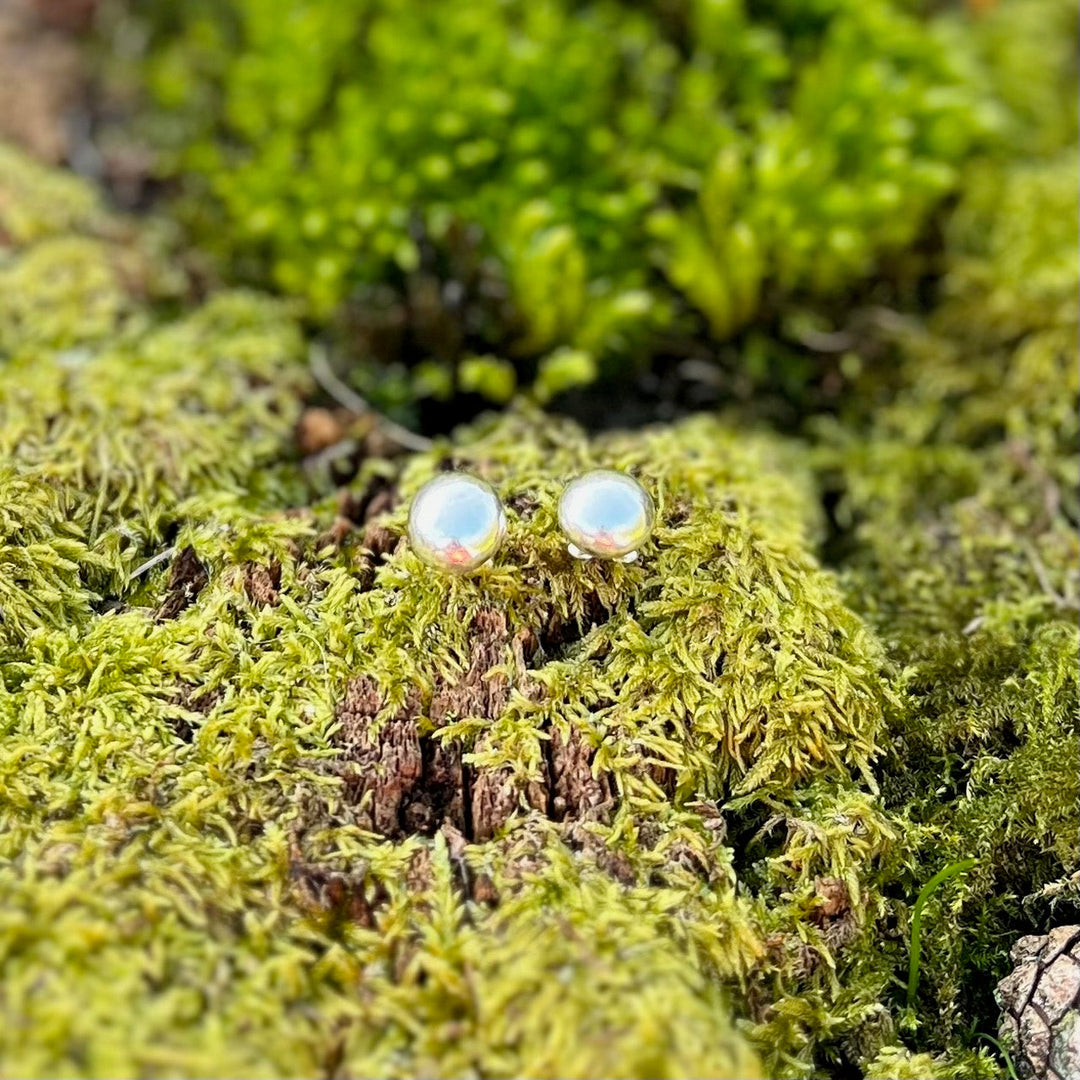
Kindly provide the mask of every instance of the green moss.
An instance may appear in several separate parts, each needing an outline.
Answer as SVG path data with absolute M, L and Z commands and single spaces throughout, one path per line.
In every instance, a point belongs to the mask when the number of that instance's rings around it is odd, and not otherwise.
M 292 446 L 298 398 L 307 378 L 296 331 L 278 306 L 249 295 L 221 294 L 181 318 L 162 317 L 109 272 L 112 248 L 83 239 L 63 304 L 37 305 L 57 279 L 36 273 L 65 239 L 55 236 L 13 251 L 4 270 L 19 282 L 11 310 L 48 310 L 44 325 L 5 317 L 0 382 L 0 438 L 6 453 L 0 682 L 0 957 L 0 1057 L 23 1075 L 308 1075 L 325 1070 L 370 1075 L 754 1075 L 804 1076 L 889 1025 L 879 1000 L 895 961 L 872 944 L 887 885 L 910 856 L 873 791 L 888 691 L 880 649 L 810 553 L 822 525 L 811 475 L 796 445 L 706 419 L 589 441 L 575 426 L 520 409 L 484 422 L 424 455 L 363 461 L 353 495 L 391 479 L 398 501 L 364 532 L 330 533 L 338 504 L 308 502 Z M 511 508 L 508 545 L 495 565 L 467 580 L 432 575 L 396 540 L 409 494 L 448 460 L 490 478 Z M 657 535 L 637 565 L 578 564 L 558 541 L 553 508 L 564 477 L 593 463 L 635 470 L 658 499 Z
M 9 145 L 0 142 L 0 244 L 16 246 L 54 236 L 91 231 L 101 226 L 105 216 L 101 200 L 92 188 L 76 178 L 38 164 Z
M 63 628 L 17 626 L 23 648 L 5 668 L 4 728 L 6 968 L 7 1057 L 23 1072 L 199 1072 L 210 1060 L 237 1072 L 302 1072 L 336 1054 L 360 1074 L 515 1073 L 534 1061 L 538 1072 L 744 1075 L 750 1058 L 727 1026 L 719 988 L 747 1016 L 749 980 L 813 995 L 798 1014 L 775 1018 L 758 1003 L 756 1036 L 782 1075 L 802 1075 L 829 1029 L 831 957 L 862 932 L 875 898 L 875 861 L 892 838 L 869 796 L 853 788 L 875 751 L 882 697 L 872 645 L 800 548 L 802 495 L 772 464 L 773 444 L 738 441 L 710 422 L 590 448 L 573 429 L 514 418 L 455 447 L 510 495 L 527 490 L 540 504 L 513 524 L 506 560 L 476 580 L 431 578 L 405 549 L 392 557 L 365 591 L 353 548 L 296 558 L 294 546 L 315 524 L 188 502 L 178 544 L 192 543 L 210 579 L 175 621 L 154 621 L 168 595 L 169 572 L 151 571 L 134 607 L 106 615 L 69 611 Z M 557 475 L 588 459 L 640 467 L 669 520 L 641 567 L 580 567 L 557 545 L 550 522 Z M 437 838 L 390 842 L 399 815 L 355 745 L 404 726 L 471 770 L 471 809 L 445 815 L 473 838 L 463 856 L 498 899 L 492 911 L 463 885 Z M 877 833 L 853 845 L 842 828 L 774 831 L 762 841 L 759 896 L 741 896 L 718 801 L 738 791 L 796 819 L 806 779 L 819 775 L 848 786 L 845 813 L 865 816 Z M 809 916 L 820 904 L 818 875 L 831 873 L 850 883 L 840 910 L 850 937 L 833 942 Z M 256 602 L 247 566 L 276 559 L 282 569 L 273 602 Z M 385 705 L 368 716 L 350 704 L 359 672 Z M 411 461 L 400 482 L 405 493 L 436 468 L 438 453 Z M 384 753 L 376 774 L 410 794 L 410 774 Z M 555 781 L 557 761 L 593 777 Z M 62 987 L 36 977 L 43 967 L 64 972 Z M 529 633 L 539 640 L 528 661 L 521 650 Z
M 299 462 L 293 433 L 310 380 L 294 312 L 253 293 L 216 293 L 195 308 L 161 234 L 106 215 L 87 188 L 0 151 L 0 957 L 0 1058 L 15 1075 L 617 1075 L 1001 1077 L 1002 1070 L 975 1038 L 997 1015 L 989 994 L 1013 938 L 1075 905 L 1077 698 L 1075 439 L 1075 167 L 1050 128 L 1027 134 L 1044 155 L 1007 170 L 982 162 L 950 219 L 940 305 L 926 320 L 896 321 L 871 344 L 895 363 L 861 367 L 851 401 L 814 430 L 815 448 L 711 417 L 594 438 L 521 402 L 418 455 L 363 457 L 345 493 Z M 489 225 L 485 286 L 508 280 L 528 317 L 516 330 L 539 371 L 539 397 L 588 380 L 602 358 L 629 356 L 696 306 L 718 341 L 758 310 L 759 271 L 790 309 L 852 284 L 881 252 L 909 241 L 986 119 L 970 112 L 969 79 L 926 27 L 887 5 L 670 9 L 660 36 L 653 7 L 587 6 L 579 26 L 554 4 L 377 12 L 366 45 L 380 64 L 344 79 L 341 116 L 323 104 L 365 12 L 313 4 L 291 25 L 266 24 L 261 5 L 238 7 L 241 65 L 215 16 L 188 9 L 159 77 L 190 88 L 193 39 L 204 39 L 208 103 L 222 94 L 252 157 L 224 157 L 203 131 L 200 167 L 246 235 L 221 233 L 230 254 L 270 251 L 318 309 L 355 284 L 409 291 L 414 311 L 430 301 L 416 252 L 459 250 L 454 214 Z M 509 507 L 509 541 L 494 564 L 465 580 L 434 575 L 400 541 L 409 495 L 448 465 L 488 477 Z M 578 564 L 563 550 L 553 508 L 566 477 L 595 464 L 633 470 L 658 501 L 656 536 L 635 565 Z M 460 359 L 470 387 L 505 397 L 532 364 L 471 343 L 454 358 L 426 350 L 431 387 Z M 461 91 L 466 124 L 524 132 L 498 167 L 460 159 L 463 133 L 423 95 Z M 912 904 L 941 866 L 969 857 L 975 869 L 942 885 L 924 909 L 920 995 L 904 1008 Z M 349 175 L 338 142 L 355 134 L 363 160 L 395 165 L 388 179 Z M 463 43 L 437 81 L 375 76 L 432 69 L 436 38 Z M 977 43 L 1011 71 L 1025 48 L 999 29 Z M 421 246 L 397 209 L 422 196 L 430 210 Z M 611 99 L 628 57 L 641 61 L 616 126 Z M 610 198 L 628 176 L 650 188 L 644 204 Z M 1002 94 L 1019 116 L 1036 110 L 1016 80 Z M 701 117 L 719 114 L 720 145 L 700 145 Z M 410 60 L 393 40 L 397 19 L 422 46 Z M 496 72 L 510 85 L 508 113 L 488 93 Z M 878 215 L 889 182 L 912 202 Z M 563 78 L 543 100 L 532 89 L 553 68 Z M 647 264 L 621 257 L 649 231 Z M 805 256 L 817 245 L 821 278 L 811 282 Z M 749 271 L 725 294 L 730 260 Z M 846 122 L 837 95 L 866 106 Z M 509 43 L 535 41 L 509 66 Z M 839 577 L 815 560 L 822 541 Z
M 1076 245 L 1075 154 L 1024 163 L 974 179 L 953 218 L 943 302 L 926 324 L 899 326 L 892 340 L 900 356 L 889 403 L 874 412 L 862 435 L 832 426 L 821 458 L 839 479 L 836 518 L 844 527 L 845 582 L 855 607 L 869 617 L 896 666 L 895 685 L 904 707 L 888 719 L 896 758 L 885 763 L 883 791 L 888 806 L 906 817 L 918 841 L 917 882 L 952 862 L 974 857 L 977 866 L 931 904 L 919 1002 L 905 1022 L 936 1051 L 962 1042 L 973 1017 L 994 1016 L 990 988 L 1007 971 L 1009 938 L 1066 917 L 1072 898 L 1063 885 L 1078 868 L 1078 686 L 1076 487 L 1078 278 L 1073 253 Z
M 77 344 L 98 343 L 119 333 L 128 298 L 118 275 L 109 262 L 107 250 L 102 243 L 88 238 L 59 238 L 39 243 L 12 264 L 0 269 L 0 318 L 4 327 L 0 347 L 7 354 L 32 353 L 43 347 L 67 348 Z
M 999 1077 L 1000 1073 L 996 1065 L 989 1059 L 987 1051 L 973 1052 L 954 1057 L 947 1055 L 934 1056 L 928 1053 L 914 1054 L 903 1046 L 892 1046 L 883 1049 L 868 1067 L 864 1075 L 865 1080 L 951 1080 L 959 1075 L 974 1080 Z
M 889 402 L 868 415 L 865 396 L 858 399 L 864 416 L 872 415 L 878 444 L 932 445 L 947 453 L 1011 441 L 1017 454 L 1033 456 L 1040 467 L 1055 470 L 1053 479 L 1064 485 L 1078 428 L 1073 404 L 1079 381 L 1071 356 L 1077 333 L 1076 269 L 1073 255 L 1080 231 L 1075 200 L 1076 163 L 1072 146 L 1043 159 L 975 172 L 949 224 L 949 258 L 941 283 L 942 301 L 927 321 L 900 322 L 888 337 L 898 352 L 896 365 L 867 371 L 864 381 L 879 395 L 888 379 Z M 854 415 L 848 419 L 848 430 L 862 426 Z M 897 486 L 903 483 L 904 470 L 898 471 Z
M 931 904 L 930 947 L 924 955 L 921 1018 L 933 1039 L 957 1036 L 974 1015 L 993 1014 L 987 990 L 1009 965 L 1002 938 L 1048 916 L 1040 895 L 1053 882 L 1075 871 L 1080 829 L 1075 758 L 1080 749 L 1077 724 L 1076 536 L 1066 520 L 1039 527 L 1043 495 L 995 486 L 991 454 L 977 460 L 984 473 L 975 491 L 899 527 L 864 524 L 859 532 L 874 550 L 847 578 L 852 594 L 872 617 L 899 668 L 896 682 L 905 704 L 890 724 L 896 760 L 887 763 L 883 795 L 923 833 L 917 882 L 958 859 L 975 858 L 978 864 L 941 901 Z M 1012 524 L 994 503 L 1007 500 L 1010 510 L 1036 525 Z
M 1078 121 L 1076 99 L 1067 92 L 1075 82 L 1076 57 L 1068 42 L 1073 20 L 1069 4 L 1060 0 L 1010 0 L 991 7 L 989 14 L 978 22 L 978 46 L 996 94 L 1007 107 L 1007 142 L 1011 152 L 1019 156 L 1041 156 L 1053 153 L 1075 141 Z
M 129 573 L 158 548 L 179 517 L 182 502 L 204 492 L 219 500 L 241 496 L 248 504 L 279 505 L 303 491 L 291 465 L 276 466 L 298 412 L 297 392 L 306 385 L 299 333 L 280 308 L 262 298 L 241 294 L 219 295 L 197 312 L 170 325 L 158 325 L 122 268 L 141 265 L 150 257 L 139 235 L 126 236 L 118 221 L 101 216 L 96 225 L 113 238 L 47 237 L 11 252 L 0 266 L 0 355 L 4 388 L 0 397 L 0 445 L 6 462 L 0 480 L 3 492 L 0 644 L 16 647 L 34 627 L 81 625 L 96 604 L 125 592 Z M 19 217 L 20 188 L 0 188 L 13 216 Z
M 651 364 L 650 345 L 686 348 L 694 335 L 722 343 L 753 322 L 804 306 L 827 306 L 916 239 L 935 207 L 956 185 L 958 166 L 999 123 L 993 92 L 980 81 L 969 20 L 924 22 L 892 0 L 814 6 L 699 2 L 635 5 L 606 2 L 344 4 L 325 1 L 292 7 L 287 18 L 260 0 L 149 9 L 154 45 L 146 78 L 164 115 L 157 132 L 190 183 L 194 226 L 237 272 L 269 278 L 322 318 L 352 295 L 358 308 L 395 306 L 390 331 L 411 320 L 421 356 L 452 369 L 478 351 L 513 355 L 527 385 L 539 356 L 561 346 L 587 352 L 601 376 Z M 363 343 L 387 364 L 399 358 L 375 333 Z M 439 308 L 444 280 L 472 295 Z M 513 313 L 487 299 L 509 290 Z

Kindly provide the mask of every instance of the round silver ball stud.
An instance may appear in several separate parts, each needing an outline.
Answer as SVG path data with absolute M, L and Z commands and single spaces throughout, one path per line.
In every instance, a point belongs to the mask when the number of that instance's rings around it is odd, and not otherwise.
M 503 541 L 506 530 L 506 518 L 500 500 L 490 485 L 480 479 L 460 473 L 444 473 L 425 483 L 414 497 L 410 507 L 407 530 L 410 544 L 418 556 L 428 565 L 447 572 L 463 574 L 475 569 L 493 557 Z
M 600 558 L 632 563 L 637 557 L 637 551 L 651 536 L 655 515 L 653 501 L 647 491 L 632 476 L 611 470 L 594 470 L 574 479 L 564 489 L 558 505 L 558 523 L 568 539 L 568 549 L 571 555 L 580 559 Z

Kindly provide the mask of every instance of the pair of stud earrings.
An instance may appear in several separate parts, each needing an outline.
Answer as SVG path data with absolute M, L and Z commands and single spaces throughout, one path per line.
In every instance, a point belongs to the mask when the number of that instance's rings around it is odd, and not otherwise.
M 455 573 L 468 573 L 494 557 L 506 534 L 506 515 L 497 494 L 485 481 L 463 473 L 445 473 L 427 482 L 415 495 L 409 510 L 408 537 L 412 548 L 424 562 L 438 569 Z M 636 560 L 638 549 L 650 538 L 654 522 L 654 502 L 639 482 L 625 473 L 604 469 L 591 471 L 572 480 L 561 493 L 557 517 L 571 556 L 584 560 L 595 558 L 628 562 Z

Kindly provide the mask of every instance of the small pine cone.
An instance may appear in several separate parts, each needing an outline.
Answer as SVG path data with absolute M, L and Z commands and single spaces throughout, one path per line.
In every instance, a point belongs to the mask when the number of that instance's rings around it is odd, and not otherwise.
M 997 985 L 996 998 L 1003 1012 L 999 1030 L 1003 1040 L 1013 1052 L 1017 1071 L 1022 1080 L 1080 1080 L 1080 926 L 1062 926 L 1043 936 L 1027 936 L 1018 940 L 1011 950 L 1014 970 Z

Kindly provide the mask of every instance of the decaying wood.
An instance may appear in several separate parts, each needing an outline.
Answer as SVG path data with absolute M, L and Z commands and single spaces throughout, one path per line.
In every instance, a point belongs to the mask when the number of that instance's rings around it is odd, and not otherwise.
M 193 603 L 209 579 L 208 573 L 190 545 L 181 550 L 173 561 L 165 598 L 157 613 L 158 620 L 169 620 L 175 618 Z
M 282 569 L 281 564 L 277 559 L 273 559 L 266 565 L 250 562 L 244 567 L 244 588 L 249 599 L 258 606 L 276 606 L 279 601 Z
M 431 835 L 445 825 L 478 842 L 490 838 L 519 810 L 540 812 L 557 821 L 603 818 L 615 802 L 609 779 L 592 776 L 593 750 L 579 731 L 550 732 L 550 748 L 539 777 L 528 779 L 507 768 L 474 767 L 461 759 L 466 750 L 458 741 L 441 737 L 440 730 L 462 718 L 498 719 L 507 707 L 512 690 L 536 697 L 540 688 L 529 676 L 528 659 L 535 651 L 536 633 L 526 631 L 512 634 L 503 614 L 489 609 L 478 613 L 471 627 L 472 648 L 468 670 L 458 680 L 438 680 L 426 706 L 416 690 L 390 717 L 385 715 L 384 700 L 374 681 L 364 674 L 350 681 L 338 710 L 339 742 L 358 777 L 349 796 L 362 804 L 362 816 L 372 830 L 395 839 L 417 833 Z M 481 736 L 475 749 L 485 750 L 485 736 Z M 427 718 L 422 735 L 420 717 Z

